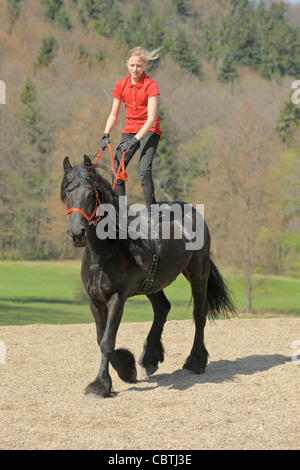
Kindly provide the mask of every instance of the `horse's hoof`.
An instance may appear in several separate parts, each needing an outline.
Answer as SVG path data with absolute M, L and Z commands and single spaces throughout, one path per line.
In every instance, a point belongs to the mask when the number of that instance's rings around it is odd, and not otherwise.
M 149 366 L 143 367 L 141 367 L 141 372 L 142 376 L 146 376 L 145 377 L 149 376 L 153 374 L 158 370 L 158 366 L 150 365 Z
M 111 387 L 106 387 L 102 385 L 98 379 L 96 379 L 96 380 L 87 386 L 85 390 L 85 396 L 88 398 L 111 398 L 112 396 L 111 391 Z

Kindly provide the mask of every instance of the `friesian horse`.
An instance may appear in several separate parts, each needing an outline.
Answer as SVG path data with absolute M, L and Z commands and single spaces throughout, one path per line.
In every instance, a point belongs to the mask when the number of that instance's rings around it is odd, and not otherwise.
M 88 156 L 84 155 L 83 163 L 72 167 L 68 157 L 63 160 L 64 175 L 61 186 L 61 198 L 67 205 L 69 220 L 68 235 L 74 246 L 85 247 L 82 263 L 81 274 L 83 285 L 88 295 L 97 330 L 97 339 L 101 352 L 101 361 L 99 371 L 95 379 L 86 389 L 86 395 L 92 394 L 102 397 L 111 397 L 112 383 L 109 371 L 109 362 L 114 367 L 121 379 L 127 382 L 136 382 L 137 373 L 134 356 L 128 349 L 115 349 L 115 342 L 125 303 L 128 298 L 137 295 L 146 295 L 152 304 L 154 315 L 154 320 L 144 345 L 139 363 L 147 376 L 153 374 L 164 359 L 164 351 L 161 339 L 164 324 L 171 306 L 163 291 L 165 287 L 172 283 L 181 272 L 191 284 L 195 330 L 194 339 L 190 354 L 182 367 L 197 374 L 204 373 L 208 359 L 208 353 L 204 344 L 204 329 L 207 317 L 216 318 L 221 314 L 235 313 L 235 308 L 226 284 L 211 258 L 210 249 L 210 237 L 207 225 L 202 218 L 203 242 L 200 248 L 190 250 L 191 236 L 185 228 L 187 217 L 191 217 L 193 231 L 200 214 L 191 206 L 186 218 L 184 209 L 185 204 L 179 201 L 165 204 L 169 209 L 170 217 L 165 213 L 160 213 L 155 225 L 145 216 L 130 215 L 128 205 L 120 210 L 120 200 L 108 182 L 99 172 Z M 135 236 L 132 228 L 139 217 L 146 221 L 146 226 L 149 230 L 149 236 Z M 175 205 L 182 209 L 182 216 L 172 216 Z M 168 224 L 170 236 L 166 237 L 161 236 L 165 224 Z M 114 217 L 108 216 L 109 208 L 113 208 Z M 178 226 L 181 227 L 181 237 L 178 236 Z M 101 223 L 106 229 L 98 230 Z

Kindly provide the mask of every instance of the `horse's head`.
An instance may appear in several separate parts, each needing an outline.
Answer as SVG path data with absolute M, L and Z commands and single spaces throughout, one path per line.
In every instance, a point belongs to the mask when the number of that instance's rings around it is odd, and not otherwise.
M 89 224 L 93 223 L 99 201 L 98 195 L 94 181 L 96 173 L 93 165 L 89 157 L 84 154 L 84 163 L 72 167 L 68 157 L 63 160 L 64 176 L 61 187 L 61 198 L 67 205 L 67 214 L 71 220 L 67 232 L 74 246 L 79 247 L 85 247 L 87 231 Z

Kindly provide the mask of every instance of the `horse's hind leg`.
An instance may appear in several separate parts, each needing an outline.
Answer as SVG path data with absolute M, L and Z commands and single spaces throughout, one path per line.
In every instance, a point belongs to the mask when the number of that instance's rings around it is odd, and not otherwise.
M 194 302 L 193 314 L 195 323 L 195 333 L 193 345 L 189 356 L 184 364 L 183 369 L 187 369 L 192 371 L 197 374 L 204 373 L 208 360 L 208 353 L 204 344 L 204 331 L 208 309 L 207 298 L 207 283 L 209 271 L 209 261 L 202 259 L 198 253 L 187 268 L 183 273 L 190 283 Z
M 161 339 L 163 328 L 169 311 L 171 306 L 163 291 L 160 291 L 155 293 L 147 295 L 152 304 L 154 315 L 153 323 L 144 345 L 142 355 L 139 361 L 145 375 L 152 375 L 158 368 L 158 363 L 164 361 L 164 351 Z

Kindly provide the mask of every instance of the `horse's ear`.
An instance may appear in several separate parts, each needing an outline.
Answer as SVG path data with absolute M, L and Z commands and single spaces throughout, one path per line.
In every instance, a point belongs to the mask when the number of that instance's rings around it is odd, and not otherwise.
M 63 161 L 63 168 L 65 173 L 66 173 L 70 170 L 72 169 L 72 165 L 70 163 L 69 158 L 70 157 L 66 156 Z
M 91 168 L 92 167 L 92 163 L 90 157 L 87 155 L 83 155 L 84 161 L 84 166 L 89 167 L 87 168 Z

